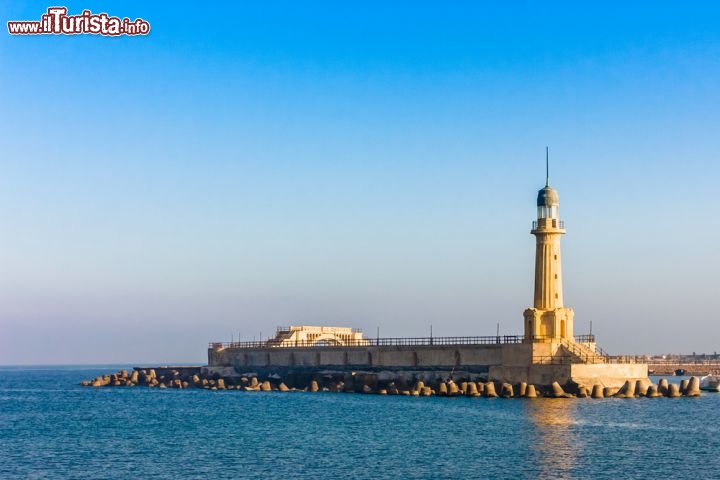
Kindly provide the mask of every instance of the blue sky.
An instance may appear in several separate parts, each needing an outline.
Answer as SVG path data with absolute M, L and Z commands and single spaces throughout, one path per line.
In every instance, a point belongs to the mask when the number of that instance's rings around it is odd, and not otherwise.
M 189 3 L 65 2 L 71 15 L 86 9 L 150 22 L 150 36 L 0 36 L 0 364 L 46 363 L 203 362 L 207 341 L 266 337 L 286 324 L 340 324 L 387 336 L 441 335 L 482 335 L 522 333 L 522 312 L 532 301 L 534 239 L 529 233 L 536 193 L 544 181 L 544 148 L 550 146 L 551 182 L 558 190 L 568 233 L 563 240 L 565 303 L 576 310 L 576 334 L 588 332 L 591 320 L 602 347 L 612 353 L 714 352 L 720 343 L 716 301 L 720 268 L 717 184 L 720 179 L 720 6 L 712 2 L 644 2 L 579 5 L 575 2 L 460 2 L 450 7 L 439 2 L 298 2 L 220 3 L 211 9 Z M 1 20 L 38 20 L 51 4 L 29 2 L 0 5 Z

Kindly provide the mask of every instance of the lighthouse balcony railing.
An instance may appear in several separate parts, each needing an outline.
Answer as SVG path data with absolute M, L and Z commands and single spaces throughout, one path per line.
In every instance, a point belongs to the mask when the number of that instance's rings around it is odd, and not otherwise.
M 541 222 L 543 223 L 542 227 L 547 228 L 547 227 L 554 228 L 564 229 L 565 228 L 563 220 L 553 219 L 550 220 L 552 221 L 545 223 L 547 222 Z M 540 222 L 536 220 L 532 222 L 532 228 L 533 230 L 537 230 L 540 226 Z

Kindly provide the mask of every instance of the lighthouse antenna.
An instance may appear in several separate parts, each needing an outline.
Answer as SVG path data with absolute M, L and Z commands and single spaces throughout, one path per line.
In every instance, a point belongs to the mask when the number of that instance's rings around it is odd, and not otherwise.
M 549 186 L 549 150 L 547 145 L 546 148 L 546 187 Z

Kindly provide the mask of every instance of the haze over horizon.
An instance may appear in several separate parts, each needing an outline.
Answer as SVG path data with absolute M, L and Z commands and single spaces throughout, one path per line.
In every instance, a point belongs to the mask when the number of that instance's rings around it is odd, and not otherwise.
M 714 353 L 720 342 L 717 311 L 720 153 L 720 5 L 715 3 L 643 2 L 616 5 L 459 3 L 451 6 L 422 2 L 343 4 L 328 2 L 214 5 L 213 9 L 141 2 L 64 2 L 72 15 L 86 9 L 150 22 L 150 35 L 113 38 L 89 35 L 0 36 L 0 364 L 149 363 L 204 362 L 208 342 L 273 336 L 277 325 L 336 325 L 362 328 L 368 336 L 428 336 L 431 324 L 434 336 L 483 335 L 522 334 L 522 311 L 532 304 L 535 198 L 545 179 L 545 145 L 550 146 L 550 184 L 558 190 L 567 233 L 562 241 L 565 305 L 575 309 L 575 334 L 593 332 L 608 353 Z M 50 3 L 0 4 L 1 21 L 39 19 Z

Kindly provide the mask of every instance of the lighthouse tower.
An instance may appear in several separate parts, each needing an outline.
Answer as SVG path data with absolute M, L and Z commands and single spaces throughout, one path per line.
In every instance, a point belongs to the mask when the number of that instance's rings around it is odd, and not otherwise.
M 561 236 L 565 234 L 564 223 L 559 218 L 559 199 L 557 191 L 549 185 L 549 173 L 546 149 L 546 186 L 538 191 L 537 204 L 537 220 L 533 222 L 532 234 L 536 236 L 536 244 L 534 290 L 534 306 L 524 311 L 525 335 L 526 341 L 539 342 L 551 342 L 563 339 L 574 341 L 573 330 L 573 319 L 574 313 L 572 309 L 564 307 L 563 300 L 560 241 Z

